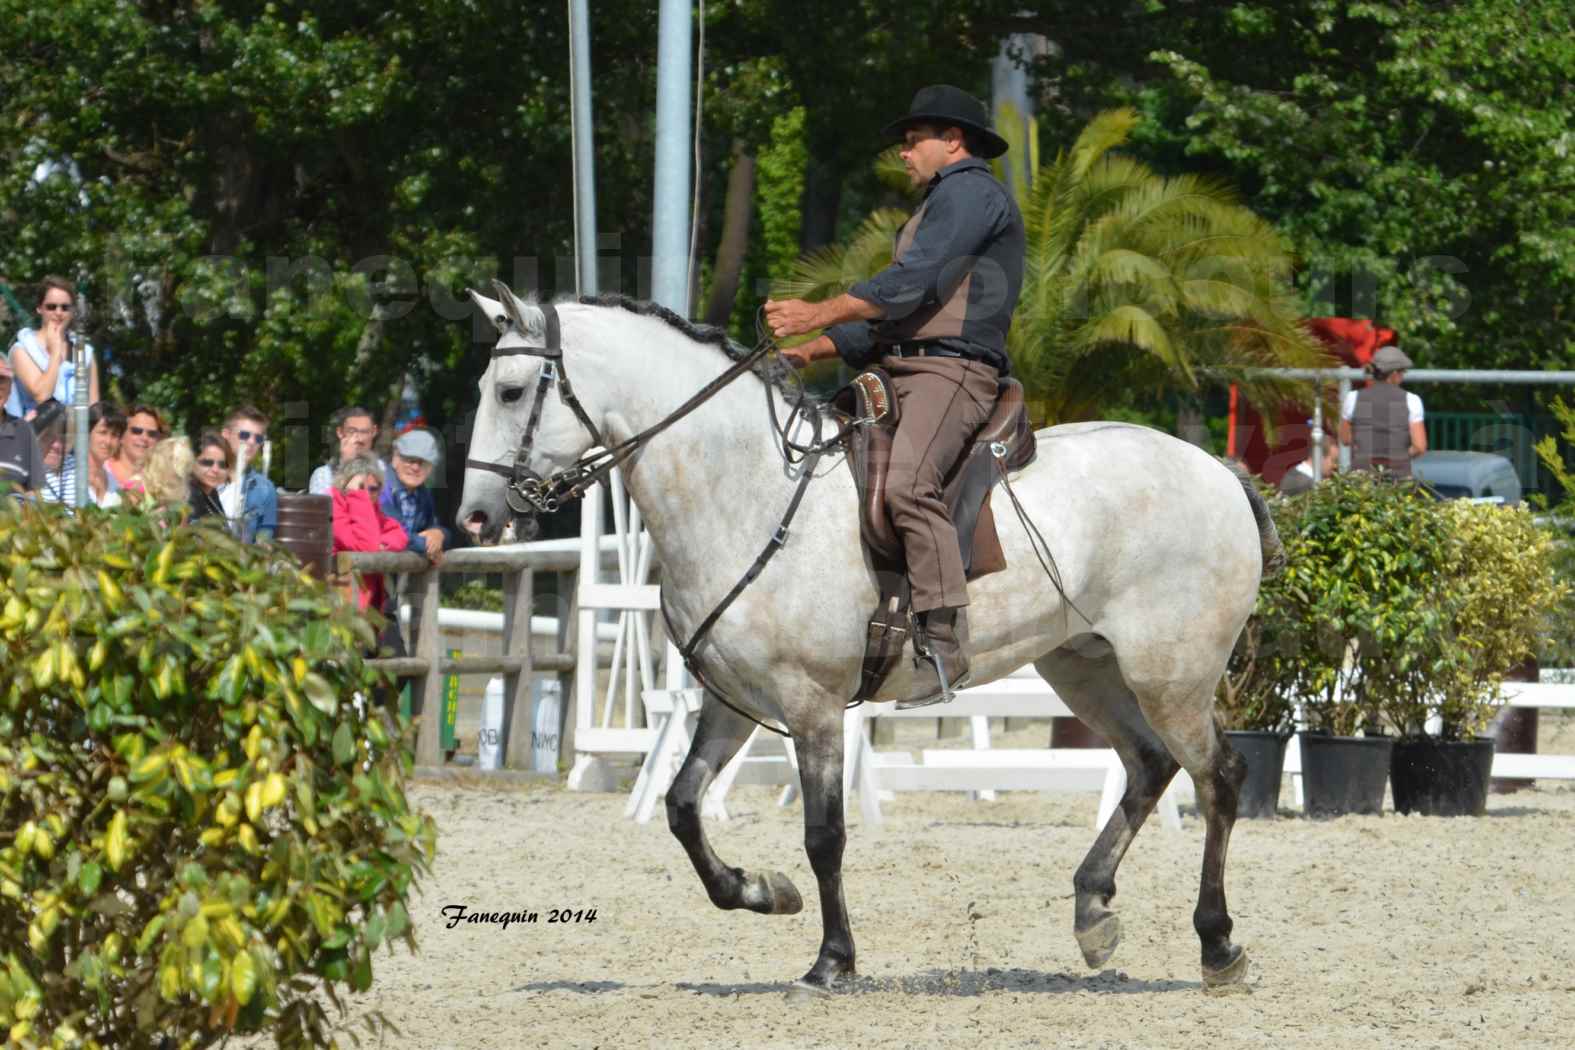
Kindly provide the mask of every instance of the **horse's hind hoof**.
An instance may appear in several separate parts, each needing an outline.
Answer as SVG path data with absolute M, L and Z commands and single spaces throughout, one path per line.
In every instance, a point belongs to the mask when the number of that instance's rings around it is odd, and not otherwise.
M 1247 953 L 1242 946 L 1234 946 L 1232 959 L 1225 965 L 1217 969 L 1202 968 L 1202 983 L 1205 991 L 1222 989 L 1242 984 L 1248 973 L 1249 967 Z
M 1112 956 L 1121 941 L 1121 927 L 1119 917 L 1113 913 L 1108 913 L 1086 929 L 1074 932 L 1086 963 L 1092 969 L 1100 969 Z

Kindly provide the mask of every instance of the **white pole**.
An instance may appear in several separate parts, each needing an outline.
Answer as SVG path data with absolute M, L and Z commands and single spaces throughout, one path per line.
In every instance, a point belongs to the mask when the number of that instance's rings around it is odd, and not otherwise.
M 598 293 L 597 266 L 597 243 L 589 31 L 587 0 L 569 0 L 571 63 L 571 119 L 574 173 L 574 204 L 576 228 L 577 288 L 580 295 L 594 295 Z
M 692 7 L 689 0 L 661 0 L 659 13 L 657 100 L 652 265 L 652 299 L 683 316 L 689 315 L 688 263 L 690 250 L 691 150 Z

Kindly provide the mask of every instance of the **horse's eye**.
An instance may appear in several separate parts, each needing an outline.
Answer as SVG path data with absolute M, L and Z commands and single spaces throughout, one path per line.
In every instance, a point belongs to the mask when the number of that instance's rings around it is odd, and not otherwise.
M 511 404 L 519 401 L 524 395 L 524 386 L 505 387 L 500 393 L 500 399 L 507 404 Z

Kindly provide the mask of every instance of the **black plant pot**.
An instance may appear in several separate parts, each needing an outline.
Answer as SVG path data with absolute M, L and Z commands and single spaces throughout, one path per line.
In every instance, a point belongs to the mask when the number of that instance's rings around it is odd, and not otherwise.
M 1250 819 L 1274 819 L 1276 815 L 1283 771 L 1285 751 L 1288 738 L 1286 734 L 1266 731 L 1226 731 L 1226 736 L 1236 751 L 1247 761 L 1247 776 L 1241 787 L 1238 805 L 1238 817 Z
M 1492 737 L 1478 737 L 1468 741 L 1443 741 L 1424 736 L 1403 738 L 1394 743 L 1391 772 L 1395 808 L 1399 812 L 1435 816 L 1479 816 L 1485 813 L 1495 746 Z
M 1304 786 L 1305 811 L 1309 817 L 1331 817 L 1352 814 L 1381 814 L 1394 740 L 1388 737 L 1344 737 L 1316 732 L 1302 731 L 1299 735 Z

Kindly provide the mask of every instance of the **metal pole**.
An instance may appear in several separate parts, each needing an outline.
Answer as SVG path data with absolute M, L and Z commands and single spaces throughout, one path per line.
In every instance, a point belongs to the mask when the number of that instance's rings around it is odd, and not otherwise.
M 72 417 L 75 429 L 74 446 L 75 466 L 73 506 L 80 508 L 89 503 L 89 488 L 88 481 L 90 438 L 89 418 L 90 376 L 86 339 L 73 333 L 70 337 L 74 356 L 73 397 Z
M 598 294 L 597 265 L 597 240 L 591 93 L 590 51 L 587 0 L 569 0 L 571 64 L 571 119 L 575 184 L 574 195 L 576 228 L 577 290 L 582 295 Z
M 689 0 L 661 0 L 659 10 L 658 62 L 652 266 L 652 299 L 683 316 L 689 316 L 688 264 L 690 245 L 691 142 L 692 8 Z
M 1342 376 L 1339 381 L 1338 395 L 1340 411 L 1343 415 L 1345 399 L 1351 390 L 1352 382 L 1351 378 Z M 1351 470 L 1351 447 L 1342 443 L 1339 447 L 1339 460 L 1338 465 L 1341 472 Z

